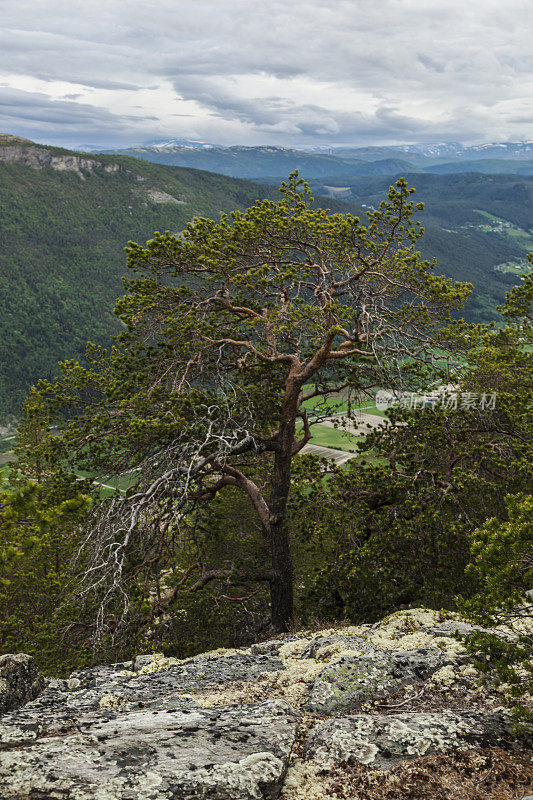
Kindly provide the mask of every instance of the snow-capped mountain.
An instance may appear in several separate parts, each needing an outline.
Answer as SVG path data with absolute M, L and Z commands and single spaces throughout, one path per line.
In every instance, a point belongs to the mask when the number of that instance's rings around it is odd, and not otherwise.
M 485 158 L 519 158 L 529 159 L 533 158 L 533 142 L 529 141 L 509 142 L 485 143 L 465 146 L 460 143 L 439 143 L 423 145 L 403 145 L 390 147 L 405 153 L 412 153 L 431 158 L 464 158 L 468 159 Z
M 148 142 L 144 142 L 141 146 L 146 147 L 169 148 L 182 147 L 193 149 L 209 149 L 214 147 L 219 148 L 224 148 L 224 145 L 218 145 L 198 140 L 171 138 L 170 139 L 158 140 L 153 140 Z

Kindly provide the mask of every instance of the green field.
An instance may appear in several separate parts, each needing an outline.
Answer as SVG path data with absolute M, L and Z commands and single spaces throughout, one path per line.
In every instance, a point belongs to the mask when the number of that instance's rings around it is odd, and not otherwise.
M 364 436 L 356 436 L 335 428 L 320 424 L 312 425 L 311 432 L 312 434 L 311 443 L 315 445 L 351 452 L 357 452 L 356 444 L 364 438 Z
M 473 209 L 476 213 L 481 215 L 490 221 L 504 226 L 502 230 L 498 230 L 495 232 L 500 233 L 510 239 L 517 246 L 525 250 L 533 249 L 533 235 L 526 230 L 519 227 L 508 220 L 494 215 L 479 209 Z M 494 227 L 479 225 L 480 228 L 489 232 L 494 231 Z M 511 269 L 505 270 L 500 268 L 500 264 L 496 268 L 503 272 L 512 272 Z M 514 262 L 506 262 L 510 264 Z
M 348 433 L 339 428 L 335 428 L 318 423 L 311 426 L 312 437 L 310 443 L 320 446 L 353 453 L 357 453 L 357 443 L 363 440 L 365 436 L 359 436 Z M 0 437 L 0 472 L 3 476 L 4 481 L 9 485 L 9 476 L 16 460 L 13 450 L 17 440 L 16 434 L 11 433 Z M 102 477 L 94 478 L 94 484 L 101 486 L 100 497 L 108 497 L 113 495 L 118 491 L 121 495 L 133 484 L 133 475 L 121 475 L 116 478 Z M 328 398 L 325 404 L 325 409 L 331 409 L 332 413 L 348 412 L 348 403 L 339 396 Z M 352 406 L 350 411 L 359 410 L 382 418 L 386 416 L 386 412 L 376 409 L 374 401 L 369 400 L 359 404 L 356 409 Z M 76 474 L 81 479 L 92 478 L 91 474 L 82 470 L 77 470 Z M 316 404 L 312 400 L 305 403 L 307 408 L 311 408 Z M 366 461 L 373 461 L 372 457 L 365 456 Z M 301 431 L 301 422 L 297 427 Z
M 516 275 L 522 276 L 528 273 L 531 269 L 531 264 L 527 260 L 523 259 L 518 261 L 511 261 L 505 262 L 496 266 L 495 269 L 501 272 Z

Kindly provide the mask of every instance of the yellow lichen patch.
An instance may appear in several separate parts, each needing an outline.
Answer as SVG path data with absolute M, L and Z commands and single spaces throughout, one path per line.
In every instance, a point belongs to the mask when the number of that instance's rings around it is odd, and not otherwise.
M 495 626 L 496 629 L 512 635 L 533 635 L 533 615 L 522 613 L 519 616 L 516 616 L 510 619 L 508 623 Z
M 454 659 L 466 652 L 465 648 L 462 643 L 452 637 L 438 636 L 418 630 L 418 631 L 405 635 L 398 639 L 391 636 L 391 632 L 386 629 L 379 629 L 368 637 L 368 641 L 379 648 L 391 650 L 409 650 L 428 647 L 437 647 L 445 651 L 448 656 Z
M 338 633 L 341 635 L 352 636 L 357 636 L 364 637 L 368 635 L 368 626 L 348 626 L 345 628 L 339 629 Z
M 202 707 L 213 707 L 261 702 L 268 698 L 272 698 L 270 682 L 261 677 L 255 681 L 251 681 L 247 683 L 237 683 L 226 686 L 224 690 L 220 690 L 189 695 Z
M 303 638 L 298 640 L 288 642 L 280 647 L 278 652 L 279 656 L 282 660 L 291 660 L 298 659 L 303 651 L 311 642 L 313 638 Z
M 318 767 L 310 762 L 305 762 L 297 758 L 289 768 L 285 779 L 283 788 L 280 796 L 280 800 L 332 800 L 333 795 L 331 789 L 327 776 L 321 775 Z
M 308 637 L 311 641 L 317 638 L 332 636 L 363 636 L 368 634 L 368 626 L 355 626 L 341 626 L 333 628 L 324 629 L 307 634 Z
M 428 627 L 436 625 L 445 620 L 458 620 L 459 616 L 452 612 L 445 612 L 428 609 L 419 608 L 397 611 L 384 618 L 380 624 L 379 629 L 381 631 L 404 634 L 415 631 L 423 627 Z
M 99 702 L 99 708 L 103 710 L 118 710 L 125 711 L 130 709 L 130 704 L 124 697 L 111 694 L 107 694 L 102 697 Z
M 354 649 L 353 646 L 342 642 L 338 642 L 316 649 L 316 660 L 322 662 L 334 663 L 345 656 L 359 656 L 366 651 L 362 649 Z
M 203 707 L 220 706 L 260 702 L 270 699 L 284 699 L 292 705 L 298 707 L 306 700 L 315 679 L 323 667 L 322 663 L 317 662 L 313 659 L 303 659 L 286 663 L 285 669 L 269 673 L 265 673 L 255 680 L 228 685 L 222 690 L 200 693 L 192 695 L 198 704 Z
M 183 662 L 175 658 L 162 656 L 159 654 L 155 654 L 153 660 L 141 667 L 137 673 L 138 675 L 149 674 L 168 669 Z
M 459 667 L 449 664 L 434 672 L 430 679 L 430 683 L 434 684 L 441 690 L 445 691 L 461 683 L 470 683 L 479 679 L 479 672 L 471 665 L 464 665 Z
M 250 648 L 220 648 L 204 653 L 187 660 L 189 661 L 194 661 L 195 659 L 202 660 L 208 660 L 236 655 L 246 655 L 251 653 Z
M 152 659 L 132 674 L 141 675 L 154 673 L 197 660 L 205 661 L 235 655 L 250 654 L 250 649 L 219 648 L 187 659 L 180 659 L 173 657 L 166 657 L 161 653 L 149 654 L 143 658 L 148 657 Z M 130 675 L 129 671 L 122 671 L 116 675 Z
M 285 662 L 285 669 L 271 674 L 274 685 L 281 694 L 281 696 L 294 706 L 299 706 L 306 700 L 314 681 L 323 668 L 323 663 L 318 662 L 314 659 L 301 659 L 296 661 Z
M 477 669 L 471 665 L 462 665 L 458 670 L 462 677 L 469 679 L 478 680 L 480 675 Z
M 437 685 L 442 689 L 447 689 L 454 685 L 457 681 L 457 675 L 452 665 L 446 665 L 434 673 L 431 677 L 431 682 Z

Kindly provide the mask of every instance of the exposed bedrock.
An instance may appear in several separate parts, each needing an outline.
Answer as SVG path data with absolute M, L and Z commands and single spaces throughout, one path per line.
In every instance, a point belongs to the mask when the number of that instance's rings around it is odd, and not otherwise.
M 354 781 L 353 769 L 372 770 L 375 775 L 435 754 L 455 754 L 464 751 L 523 753 L 527 743 L 510 735 L 511 721 L 499 698 L 482 686 L 471 660 L 455 633 L 469 633 L 473 628 L 449 615 L 423 610 L 410 610 L 391 615 L 379 624 L 295 634 L 239 650 L 216 650 L 181 661 L 158 654 L 141 655 L 130 661 L 76 671 L 66 680 L 40 678 L 32 658 L 22 654 L 0 658 L 0 800 L 276 800 L 336 800 L 345 773 Z

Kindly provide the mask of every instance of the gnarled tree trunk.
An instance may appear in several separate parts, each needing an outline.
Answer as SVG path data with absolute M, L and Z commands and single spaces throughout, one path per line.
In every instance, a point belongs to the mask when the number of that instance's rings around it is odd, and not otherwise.
M 274 466 L 271 482 L 271 490 L 269 502 L 269 523 L 267 533 L 271 549 L 272 565 L 275 575 L 270 585 L 271 595 L 271 621 L 275 630 L 286 631 L 290 629 L 293 619 L 294 606 L 293 569 L 288 530 L 286 522 L 287 512 L 287 504 L 291 482 L 291 472 L 299 391 L 300 387 L 289 381 L 282 411 L 282 419 L 277 439 L 278 448 L 275 453 Z

